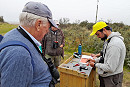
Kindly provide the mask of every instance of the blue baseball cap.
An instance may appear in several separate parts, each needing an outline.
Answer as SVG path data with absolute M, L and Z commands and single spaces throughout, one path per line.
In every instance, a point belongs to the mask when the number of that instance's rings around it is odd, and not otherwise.
M 48 20 L 52 25 L 53 26 L 57 28 L 59 27 L 55 24 L 55 23 L 52 18 L 52 14 L 50 10 L 46 5 L 39 2 L 34 2 L 30 1 L 32 2 L 28 2 L 23 9 L 22 12 L 26 12 L 29 13 L 43 17 L 47 18 Z

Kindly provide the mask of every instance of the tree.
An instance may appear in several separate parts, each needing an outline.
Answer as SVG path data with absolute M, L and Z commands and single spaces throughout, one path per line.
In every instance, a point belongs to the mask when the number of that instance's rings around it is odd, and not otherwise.
M 61 18 L 59 21 L 60 24 L 68 24 L 69 22 L 69 18 Z
M 59 18 L 60 27 L 64 28 L 68 28 L 67 27 L 69 24 L 69 18 L 61 18 L 60 20 Z
M 3 16 L 0 16 L 0 22 L 4 22 Z
M 88 22 L 87 19 L 86 21 L 82 21 L 79 25 L 82 27 L 86 27 L 86 26 Z

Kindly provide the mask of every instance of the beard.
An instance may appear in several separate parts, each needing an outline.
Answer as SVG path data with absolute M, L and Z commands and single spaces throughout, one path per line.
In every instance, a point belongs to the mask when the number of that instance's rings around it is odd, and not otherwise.
M 107 39 L 107 35 L 105 33 L 103 38 L 100 39 L 104 41 Z

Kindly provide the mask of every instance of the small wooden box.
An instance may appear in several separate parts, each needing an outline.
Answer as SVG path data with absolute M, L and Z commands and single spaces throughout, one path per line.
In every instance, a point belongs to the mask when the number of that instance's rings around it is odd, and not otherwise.
M 60 74 L 60 87 L 95 87 L 96 72 L 96 69 L 92 68 L 94 69 L 91 69 L 89 76 L 86 74 L 78 72 L 78 71 L 67 68 L 64 68 L 63 65 L 68 63 L 75 57 L 72 56 L 69 58 L 63 63 L 58 67 Z M 86 53 L 82 52 L 83 55 L 90 55 L 90 53 Z

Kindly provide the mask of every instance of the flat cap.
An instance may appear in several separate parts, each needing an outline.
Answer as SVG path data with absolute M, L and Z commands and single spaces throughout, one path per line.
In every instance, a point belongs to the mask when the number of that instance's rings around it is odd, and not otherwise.
M 50 10 L 46 5 L 39 2 L 31 2 L 33 1 L 26 3 L 26 4 L 23 9 L 22 12 L 25 12 L 33 14 L 39 16 L 47 18 L 48 20 L 52 25 L 53 26 L 57 28 L 59 27 L 55 24 L 55 23 L 52 18 L 52 14 Z

